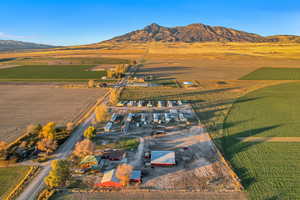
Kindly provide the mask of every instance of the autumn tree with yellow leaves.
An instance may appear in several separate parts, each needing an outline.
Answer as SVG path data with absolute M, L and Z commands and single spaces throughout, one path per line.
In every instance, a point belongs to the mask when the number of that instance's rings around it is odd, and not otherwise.
M 104 104 L 100 104 L 102 105 L 97 106 L 95 110 L 95 115 L 97 123 L 98 122 L 104 122 L 108 119 L 109 115 L 108 107 Z
M 50 171 L 48 176 L 44 179 L 45 184 L 50 188 L 53 188 L 62 187 L 66 185 L 66 183 L 70 176 L 70 169 L 69 162 L 66 160 L 53 160 L 51 163 L 51 171 Z
M 85 138 L 90 139 L 91 139 L 96 136 L 96 130 L 94 126 L 89 126 L 84 132 L 84 134 L 83 134 Z
M 118 89 L 114 88 L 114 90 L 113 88 L 110 94 L 109 101 L 111 105 L 116 105 L 119 101 L 120 97 L 120 93 Z
M 78 157 L 82 158 L 88 155 L 92 155 L 94 152 L 96 147 L 94 143 L 91 140 L 87 139 L 83 139 L 85 140 L 78 142 L 75 146 L 75 150 L 74 148 L 73 154 Z
M 41 137 L 39 138 L 45 138 L 51 140 L 55 140 L 55 128 L 56 124 L 54 122 L 50 122 L 48 123 L 44 126 L 43 126 L 41 131 L 40 132 L 39 136 Z
M 129 184 L 131 173 L 132 175 L 133 167 L 130 165 L 126 164 L 122 164 L 118 166 L 116 170 L 116 176 L 120 181 L 123 186 L 127 186 Z

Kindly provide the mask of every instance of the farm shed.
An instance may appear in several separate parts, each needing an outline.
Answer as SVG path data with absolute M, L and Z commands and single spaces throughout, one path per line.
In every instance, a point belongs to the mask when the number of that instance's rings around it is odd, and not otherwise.
M 175 152 L 173 151 L 151 151 L 151 165 L 154 166 L 172 166 L 176 164 L 175 157 Z
M 105 151 L 102 156 L 102 158 L 108 159 L 112 161 L 118 161 L 122 160 L 125 154 L 124 151 L 120 150 L 107 150 L 109 151 Z
M 81 160 L 81 161 L 79 165 L 80 165 L 80 168 L 88 169 L 89 168 L 97 168 L 99 165 L 101 161 L 101 157 L 99 156 L 89 155 L 85 157 Z
M 123 186 L 120 181 L 116 176 L 116 169 L 112 169 L 112 170 L 105 172 L 103 177 L 100 183 L 96 183 L 96 186 L 101 187 L 121 187 Z M 140 183 L 142 181 L 141 176 L 141 171 L 139 170 L 133 170 L 130 177 L 130 182 L 138 182 Z

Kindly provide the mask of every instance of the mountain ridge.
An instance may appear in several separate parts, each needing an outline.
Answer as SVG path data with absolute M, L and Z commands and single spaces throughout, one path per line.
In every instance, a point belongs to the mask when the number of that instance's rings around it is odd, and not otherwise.
M 181 26 L 169 27 L 161 26 L 155 23 L 153 23 L 141 29 L 137 30 L 125 34 L 120 36 L 115 37 L 106 41 L 119 42 L 183 42 L 300 42 L 300 36 L 288 35 L 277 35 L 269 36 L 265 37 L 258 34 L 252 33 L 247 32 L 221 26 L 211 26 L 199 23 L 196 23 L 185 26 Z
M 34 43 L 30 42 L 26 42 L 13 40 L 0 40 L 0 51 L 10 51 L 23 50 L 27 50 L 42 49 L 53 48 L 57 46 L 55 46 L 43 44 Z

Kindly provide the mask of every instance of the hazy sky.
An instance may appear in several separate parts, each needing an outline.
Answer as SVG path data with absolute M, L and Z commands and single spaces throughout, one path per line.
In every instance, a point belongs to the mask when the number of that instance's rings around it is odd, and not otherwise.
M 263 35 L 286 34 L 300 35 L 300 0 L 190 0 L 1 0 L 0 7 L 0 39 L 10 39 L 60 45 L 73 45 L 94 43 L 141 28 L 154 22 L 164 26 L 179 26 L 194 23 L 202 23 L 210 25 L 220 25 Z

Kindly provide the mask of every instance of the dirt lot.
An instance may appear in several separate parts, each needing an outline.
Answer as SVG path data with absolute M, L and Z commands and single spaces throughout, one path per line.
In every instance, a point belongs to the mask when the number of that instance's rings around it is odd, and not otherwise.
M 58 124 L 63 124 L 74 119 L 84 112 L 85 112 L 88 107 L 94 104 L 99 97 L 103 96 L 105 90 L 101 89 L 72 89 L 62 88 L 46 85 L 29 85 L 25 86 L 19 85 L 0 85 L 0 92 L 1 96 L 0 101 L 0 140 L 11 141 L 21 135 L 26 127 L 30 124 L 42 123 L 42 124 L 50 121 L 54 121 Z

